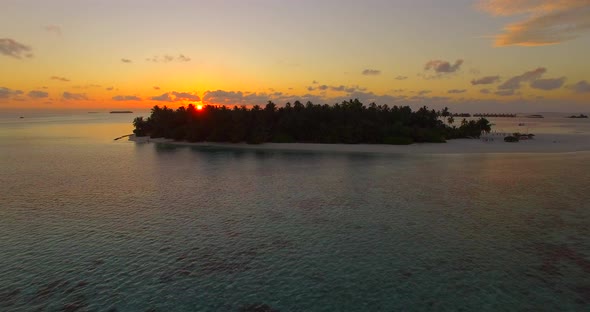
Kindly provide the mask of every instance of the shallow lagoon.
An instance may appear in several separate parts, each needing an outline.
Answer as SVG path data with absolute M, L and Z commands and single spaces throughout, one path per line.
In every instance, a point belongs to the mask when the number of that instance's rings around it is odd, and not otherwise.
M 112 141 L 114 137 L 130 132 L 131 116 L 94 115 L 90 116 L 47 117 L 18 121 L 0 121 L 0 185 L 0 310 L 15 311 L 75 309 L 97 311 L 113 309 L 120 311 L 237 311 L 243 306 L 260 302 L 282 311 L 507 310 L 585 310 L 590 304 L 590 193 L 590 153 L 544 154 L 399 155 L 263 151 L 199 148 Z

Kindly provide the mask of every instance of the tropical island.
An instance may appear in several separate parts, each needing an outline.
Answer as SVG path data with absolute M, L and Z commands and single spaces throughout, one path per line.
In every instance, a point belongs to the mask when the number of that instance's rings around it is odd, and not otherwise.
M 264 108 L 256 105 L 251 108 L 218 106 L 195 106 L 191 104 L 174 110 L 167 107 L 153 106 L 149 118 L 138 117 L 133 120 L 134 134 L 139 137 L 162 138 L 192 142 L 245 143 L 251 144 L 272 143 L 388 144 L 401 145 L 424 142 L 443 143 L 450 139 L 465 138 L 479 138 L 482 132 L 491 132 L 491 125 L 487 119 L 469 120 L 463 119 L 458 126 L 454 125 L 455 120 L 447 108 L 440 111 L 430 110 L 425 106 L 413 112 L 409 106 L 392 106 L 371 104 L 366 106 L 356 99 L 333 105 L 320 105 L 309 102 L 305 105 L 298 101 L 280 107 L 269 101 Z
M 579 118 L 583 119 L 588 118 L 588 116 L 583 114 L 579 114 L 581 115 L 574 115 L 567 117 L 570 118 Z

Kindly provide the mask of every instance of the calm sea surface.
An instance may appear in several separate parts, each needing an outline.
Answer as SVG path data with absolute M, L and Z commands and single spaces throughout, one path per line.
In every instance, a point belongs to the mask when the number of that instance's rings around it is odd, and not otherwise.
M 259 302 L 281 311 L 500 311 L 587 311 L 590 307 L 590 153 L 544 154 L 394 155 L 261 151 L 179 147 L 112 140 L 131 131 L 132 115 L 100 114 L 0 118 L 0 311 L 236 311 Z M 576 132 L 571 120 L 535 121 L 538 130 Z M 497 121 L 506 129 L 513 121 Z

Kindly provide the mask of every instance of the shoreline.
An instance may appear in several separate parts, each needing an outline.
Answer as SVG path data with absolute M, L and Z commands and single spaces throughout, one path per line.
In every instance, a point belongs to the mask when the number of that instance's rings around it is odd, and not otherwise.
M 161 138 L 155 139 L 144 137 L 129 136 L 129 141 L 137 143 L 148 143 L 167 144 L 181 146 L 232 149 L 255 150 L 286 151 L 329 152 L 393 154 L 477 154 L 500 153 L 562 153 L 585 152 L 590 151 L 590 136 L 585 134 L 539 134 L 533 139 L 512 143 L 504 142 L 502 136 L 486 136 L 482 138 L 493 138 L 493 141 L 480 139 L 459 139 L 449 140 L 445 143 L 416 143 L 409 145 L 358 144 L 333 144 L 311 143 L 266 143 L 254 145 L 243 143 L 226 143 L 200 142 L 194 143 Z

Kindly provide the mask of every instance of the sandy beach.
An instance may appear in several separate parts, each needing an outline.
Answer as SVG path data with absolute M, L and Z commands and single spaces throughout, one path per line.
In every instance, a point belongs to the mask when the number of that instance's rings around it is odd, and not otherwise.
M 140 144 L 149 143 L 171 144 L 183 146 L 208 147 L 234 149 L 261 150 L 294 151 L 341 152 L 378 153 L 385 154 L 462 154 L 485 153 L 564 153 L 590 151 L 590 136 L 586 134 L 539 134 L 534 139 L 511 143 L 504 142 L 502 136 L 487 136 L 481 139 L 460 139 L 450 140 L 445 143 L 418 143 L 410 145 L 351 144 L 323 144 L 301 143 L 267 143 L 256 145 L 251 145 L 243 143 L 219 143 L 201 142 L 197 143 L 179 142 L 168 139 L 150 139 L 143 137 L 130 136 L 129 140 Z

